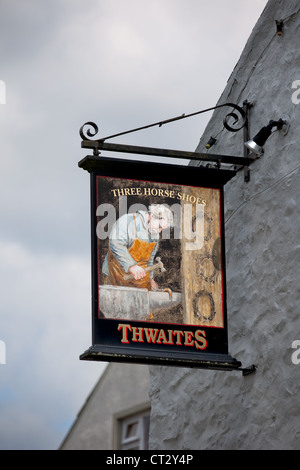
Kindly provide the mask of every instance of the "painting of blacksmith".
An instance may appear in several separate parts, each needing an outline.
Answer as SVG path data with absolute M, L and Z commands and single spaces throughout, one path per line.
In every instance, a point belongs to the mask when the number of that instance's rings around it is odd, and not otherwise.
M 117 220 L 113 227 L 109 237 L 109 249 L 104 261 L 102 269 L 103 273 L 108 277 L 111 285 L 144 288 L 151 290 L 157 290 L 159 286 L 155 280 L 155 270 L 160 267 L 160 258 L 157 258 L 158 262 L 154 264 L 155 257 L 157 253 L 159 245 L 159 236 L 163 229 L 173 226 L 173 215 L 171 210 L 166 206 L 162 204 L 153 204 L 149 206 L 148 211 L 138 211 L 132 214 L 125 214 Z

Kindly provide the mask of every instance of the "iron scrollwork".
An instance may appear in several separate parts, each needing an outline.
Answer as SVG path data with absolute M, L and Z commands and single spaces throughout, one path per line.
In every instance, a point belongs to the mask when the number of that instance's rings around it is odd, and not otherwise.
M 94 137 L 97 135 L 98 131 L 98 126 L 94 123 L 90 121 L 88 121 L 80 128 L 80 132 L 79 132 L 82 139 L 83 140 L 94 140 L 89 137 Z M 86 135 L 84 132 L 84 128 L 87 127 L 89 128 L 86 131 Z M 90 129 L 91 127 L 93 130 L 92 132 Z
M 184 119 L 200 114 L 217 109 L 223 107 L 231 107 L 234 109 L 226 115 L 223 120 L 223 124 L 226 129 L 231 132 L 236 132 L 242 129 L 247 123 L 247 116 L 244 110 L 239 106 L 235 104 L 231 103 L 226 103 L 220 105 L 193 113 L 187 115 L 185 114 L 169 119 L 162 121 L 157 122 L 144 126 L 98 139 L 93 139 L 98 133 L 98 126 L 94 123 L 90 121 L 85 123 L 80 129 L 80 135 L 83 140 L 91 141 L 96 142 L 103 142 L 109 139 L 141 130 L 156 126 L 162 127 L 160 126 L 179 120 Z M 234 120 L 232 124 L 229 124 L 229 122 L 232 118 Z
M 225 105 L 220 105 L 220 107 L 223 106 L 231 106 L 237 111 L 240 113 L 240 116 L 238 115 L 234 112 L 233 111 L 227 114 L 223 120 L 223 124 L 226 129 L 231 132 L 236 132 L 242 129 L 247 123 L 247 117 L 245 112 L 242 108 L 237 105 L 233 104 L 229 104 Z M 230 118 L 234 119 L 233 125 L 234 123 L 234 125 L 239 122 L 240 118 L 242 118 L 242 124 L 235 128 L 230 126 L 228 122 Z

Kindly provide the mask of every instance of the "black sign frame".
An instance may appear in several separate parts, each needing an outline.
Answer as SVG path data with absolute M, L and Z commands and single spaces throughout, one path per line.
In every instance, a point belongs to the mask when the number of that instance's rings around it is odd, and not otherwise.
M 242 364 L 231 356 L 228 351 L 228 337 L 226 285 L 225 235 L 224 220 L 224 186 L 236 173 L 230 169 L 213 168 L 167 164 L 123 159 L 109 158 L 102 156 L 88 156 L 79 162 L 78 166 L 90 173 L 91 231 L 92 324 L 92 346 L 80 355 L 80 360 L 150 364 L 223 370 L 233 370 L 240 369 Z M 189 324 L 174 324 L 140 320 L 104 318 L 99 316 L 99 271 L 97 259 L 99 246 L 97 236 L 97 225 L 98 219 L 96 215 L 98 205 L 97 186 L 101 178 L 109 178 L 144 182 L 156 184 L 180 185 L 188 187 L 217 189 L 220 196 L 221 241 L 223 314 L 224 323 L 222 328 L 214 328 Z

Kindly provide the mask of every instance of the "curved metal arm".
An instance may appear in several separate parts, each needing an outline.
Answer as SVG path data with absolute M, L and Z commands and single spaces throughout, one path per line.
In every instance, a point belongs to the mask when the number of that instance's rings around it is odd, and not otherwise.
M 234 108 L 240 115 L 233 111 L 227 114 L 223 120 L 223 124 L 226 129 L 231 132 L 237 132 L 245 126 L 247 122 L 247 117 L 245 111 L 239 106 L 235 104 L 231 103 L 225 103 L 217 106 L 186 115 L 185 114 L 166 120 L 154 123 L 144 126 L 116 134 L 112 135 L 100 139 L 96 139 L 93 141 L 99 142 L 103 142 L 109 139 L 134 132 L 156 126 L 162 127 L 161 126 L 172 122 L 190 117 L 210 111 L 220 108 L 225 106 Z M 80 135 L 83 140 L 93 140 L 92 138 L 96 136 L 98 132 L 98 126 L 94 123 L 89 121 L 84 124 L 80 129 Z M 237 124 L 241 118 L 243 123 L 236 127 L 232 127 L 228 122 L 230 118 L 234 119 L 233 125 Z M 85 134 L 85 127 L 89 127 L 88 128 Z

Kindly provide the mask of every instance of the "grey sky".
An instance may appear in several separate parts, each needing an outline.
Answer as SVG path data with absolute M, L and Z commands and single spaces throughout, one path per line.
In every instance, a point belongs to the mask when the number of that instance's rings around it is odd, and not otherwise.
M 213 106 L 218 99 L 267 0 L 184 0 L 50 0 L 0 0 L 0 79 L 6 83 L 6 104 L 0 104 L 1 221 L 0 228 L 0 291 L 1 295 L 0 338 L 6 345 L 6 364 L 0 366 L 0 449 L 54 449 L 58 447 L 103 368 L 102 364 L 79 361 L 78 357 L 90 344 L 90 264 L 89 175 L 77 167 L 77 163 L 88 153 L 80 148 L 79 128 L 86 121 L 96 121 L 103 136 Z M 204 115 L 128 136 L 115 141 L 147 146 L 194 150 L 210 116 Z

